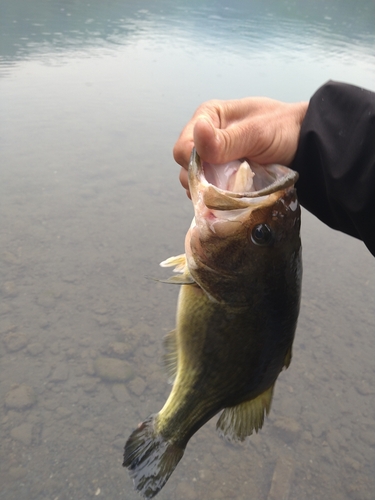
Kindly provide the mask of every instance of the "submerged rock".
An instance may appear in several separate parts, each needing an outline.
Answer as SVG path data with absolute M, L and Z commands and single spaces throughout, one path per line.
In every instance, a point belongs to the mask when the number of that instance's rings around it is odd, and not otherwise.
M 27 446 L 31 444 L 33 439 L 33 428 L 32 424 L 26 423 L 24 423 L 19 426 L 12 429 L 10 434 L 12 438 L 22 443 Z
M 297 421 L 290 417 L 279 417 L 274 423 L 274 427 L 278 432 L 280 436 L 284 441 L 289 442 L 295 440 L 299 435 L 301 431 L 300 426 Z
M 116 357 L 117 358 L 124 359 L 129 356 L 133 349 L 131 345 L 131 344 L 123 342 L 112 342 L 108 345 L 107 350 L 107 354 L 110 356 Z
M 39 342 L 34 342 L 29 345 L 28 344 L 27 353 L 33 356 L 37 356 L 43 352 L 44 350 L 44 346 Z
M 64 363 L 59 363 L 56 367 L 51 376 L 50 379 L 51 382 L 62 382 L 67 380 L 69 376 L 69 370 L 68 366 Z
M 127 389 L 125 385 L 120 383 L 114 383 L 112 387 L 112 392 L 116 400 L 121 403 L 124 403 L 131 399 Z
M 20 333 L 8 333 L 3 339 L 4 344 L 7 351 L 10 352 L 15 352 L 26 347 L 28 343 L 28 339 L 27 338 L 24 334 Z
M 129 387 L 134 394 L 138 396 L 142 395 L 146 387 L 146 383 L 145 382 L 142 378 L 138 377 L 136 377 L 129 383 Z
M 2 292 L 5 297 L 13 298 L 17 296 L 18 294 L 17 288 L 14 282 L 15 281 L 7 281 L 6 283 L 5 281 L 2 287 Z
M 22 410 L 31 407 L 36 401 L 36 396 L 33 389 L 29 385 L 23 384 L 18 386 L 14 387 L 6 394 L 5 401 L 5 406 L 9 409 L 13 409 Z
M 102 357 L 98 357 L 94 362 L 94 368 L 95 374 L 99 377 L 104 381 L 111 382 L 125 382 L 133 378 L 134 375 L 132 367 L 125 361 L 116 358 Z

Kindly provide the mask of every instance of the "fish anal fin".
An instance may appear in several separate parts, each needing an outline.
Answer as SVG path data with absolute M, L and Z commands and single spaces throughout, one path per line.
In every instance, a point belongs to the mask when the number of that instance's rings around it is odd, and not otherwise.
M 146 499 L 152 498 L 162 489 L 182 457 L 185 449 L 180 447 L 175 443 L 165 440 L 155 429 L 155 420 L 158 416 L 151 416 L 139 426 L 130 436 L 125 445 L 123 466 L 128 468 L 130 476 L 133 480 L 134 488 Z
M 222 413 L 217 423 L 217 429 L 220 435 L 231 442 L 243 441 L 255 431 L 256 433 L 262 427 L 265 414 L 268 415 L 271 405 L 274 385 L 252 400 L 246 401 L 236 406 L 225 408 Z
M 167 334 L 164 338 L 164 346 L 165 352 L 163 358 L 164 364 L 167 372 L 168 378 L 170 383 L 173 383 L 177 373 L 178 363 L 177 336 L 176 338 L 177 333 L 176 330 L 173 330 Z

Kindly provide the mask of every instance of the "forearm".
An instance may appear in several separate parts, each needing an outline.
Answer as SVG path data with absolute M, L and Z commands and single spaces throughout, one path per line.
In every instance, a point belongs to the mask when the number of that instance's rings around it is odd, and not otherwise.
M 375 93 L 349 85 L 329 81 L 315 93 L 310 102 L 302 125 L 296 155 L 290 167 L 300 172 L 300 178 L 297 184 L 297 188 L 301 204 L 329 226 L 363 240 L 370 250 L 375 256 Z

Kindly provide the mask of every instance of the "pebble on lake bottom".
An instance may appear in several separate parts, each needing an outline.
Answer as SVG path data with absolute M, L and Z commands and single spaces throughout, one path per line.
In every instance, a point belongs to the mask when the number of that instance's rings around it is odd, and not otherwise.
M 23 410 L 30 407 L 35 404 L 36 400 L 36 396 L 34 390 L 29 385 L 24 384 L 13 387 L 6 395 L 5 398 L 5 406 L 9 409 Z

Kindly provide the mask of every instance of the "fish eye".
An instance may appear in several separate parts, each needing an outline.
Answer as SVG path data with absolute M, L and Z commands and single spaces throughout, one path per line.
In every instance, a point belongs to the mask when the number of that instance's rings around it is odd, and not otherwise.
M 272 232 L 270 228 L 267 224 L 259 224 L 254 227 L 251 234 L 251 240 L 257 245 L 266 245 L 271 243 L 273 238 L 272 237 Z

